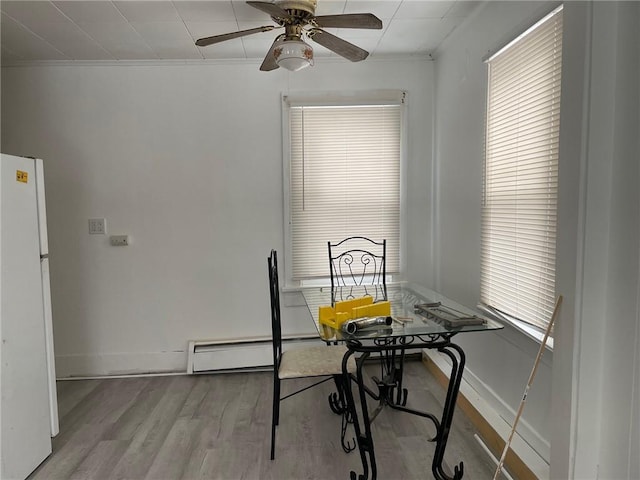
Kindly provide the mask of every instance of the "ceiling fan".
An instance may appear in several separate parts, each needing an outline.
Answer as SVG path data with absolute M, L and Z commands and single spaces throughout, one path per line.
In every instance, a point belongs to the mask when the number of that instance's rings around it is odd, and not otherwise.
M 321 28 L 339 28 L 382 29 L 382 21 L 370 13 L 315 16 L 316 0 L 275 0 L 275 3 L 260 1 L 246 1 L 247 4 L 269 15 L 278 26 L 269 25 L 230 33 L 201 38 L 196 41 L 196 45 L 202 47 L 228 40 L 284 27 L 284 32 L 276 37 L 260 67 L 261 71 L 270 71 L 282 67 L 295 72 L 313 64 L 313 48 L 305 42 L 304 38 L 310 39 L 343 57 L 353 62 L 363 61 L 370 53 L 324 30 Z

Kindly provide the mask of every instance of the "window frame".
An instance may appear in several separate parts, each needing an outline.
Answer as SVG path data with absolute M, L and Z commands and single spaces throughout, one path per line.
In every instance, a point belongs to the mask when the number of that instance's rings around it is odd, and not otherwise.
M 397 104 L 401 106 L 400 121 L 400 189 L 399 200 L 400 204 L 399 233 L 399 272 L 387 275 L 387 284 L 399 279 L 405 270 L 406 237 L 405 233 L 406 201 L 406 172 L 407 92 L 400 90 L 377 90 L 373 91 L 343 92 L 304 92 L 281 95 L 282 117 L 283 180 L 283 217 L 284 239 L 284 284 L 280 287 L 287 291 L 294 291 L 306 286 L 330 286 L 330 278 L 327 259 L 327 276 L 300 280 L 293 280 L 292 249 L 290 179 L 291 167 L 290 120 L 290 106 L 339 106 L 380 105 Z

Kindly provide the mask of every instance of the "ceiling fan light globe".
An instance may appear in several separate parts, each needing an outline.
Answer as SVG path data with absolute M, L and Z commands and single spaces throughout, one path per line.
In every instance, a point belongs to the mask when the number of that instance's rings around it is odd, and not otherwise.
M 291 71 L 298 71 L 314 64 L 312 47 L 301 40 L 284 40 L 275 48 L 273 53 L 276 59 L 278 66 Z

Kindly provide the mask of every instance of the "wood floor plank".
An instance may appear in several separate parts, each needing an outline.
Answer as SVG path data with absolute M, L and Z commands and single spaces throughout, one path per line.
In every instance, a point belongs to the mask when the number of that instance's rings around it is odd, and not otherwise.
M 85 459 L 99 442 L 107 426 L 106 424 L 86 424 L 74 425 L 74 430 L 68 434 L 67 441 L 61 445 L 54 444 L 54 450 L 52 454 L 31 476 L 34 480 L 56 480 L 69 479 L 79 467 Z
M 72 381 L 58 382 L 57 392 L 58 408 L 58 414 L 60 418 L 64 417 L 66 415 L 73 409 L 91 392 L 100 385 L 101 380 L 78 380 L 76 381 Z
M 201 422 L 189 418 L 185 416 L 178 416 L 167 436 L 150 466 L 146 478 L 151 480 L 160 478 L 167 479 L 178 479 L 182 478 L 186 465 L 197 443 L 202 426 Z
M 128 404 L 128 408 L 113 422 L 105 434 L 105 440 L 132 440 L 137 431 L 141 428 L 149 413 L 153 411 L 166 393 L 171 384 L 172 377 L 157 377 L 152 380 L 145 381 L 141 379 L 141 387 L 135 396 L 131 396 L 131 400 Z
M 262 464 L 269 461 L 267 451 L 262 448 L 263 442 L 258 441 L 249 443 L 221 443 L 215 448 L 203 450 L 198 461 L 191 461 L 185 470 L 182 479 L 186 480 L 201 479 L 226 480 L 233 479 L 254 479 L 263 478 L 260 473 Z
M 210 479 L 229 480 L 244 479 L 251 480 L 348 479 L 350 470 L 360 473 L 362 468 L 357 450 L 347 455 L 342 450 L 339 439 L 341 418 L 329 409 L 327 398 L 335 389 L 333 382 L 328 382 L 287 399 L 281 405 L 281 419 L 276 441 L 276 460 L 269 460 L 270 442 L 272 379 L 270 371 L 183 376 L 149 377 L 59 382 L 61 405 L 61 433 L 53 442 L 53 453 L 28 480 L 72 479 L 77 480 L 183 480 Z M 431 421 L 385 408 L 372 425 L 379 479 L 429 479 L 435 445 L 427 440 L 436 431 Z M 457 410 L 445 458 L 446 469 L 463 459 L 465 466 L 465 479 L 480 480 L 491 478 L 494 466 L 472 436 L 476 433 L 470 422 Z M 440 413 L 445 393 L 420 361 L 408 362 L 405 374 L 405 386 L 410 389 L 408 406 Z M 309 384 L 309 379 L 283 381 L 283 395 Z M 377 374 L 377 366 L 366 366 L 368 374 Z
M 112 479 L 141 479 L 145 478 L 174 424 L 176 419 L 197 379 L 191 376 L 177 376 L 171 378 L 167 386 L 166 391 L 154 409 L 150 411 L 135 433 L 127 450 L 107 478 Z
M 128 447 L 129 442 L 120 440 L 101 440 L 95 446 L 87 455 L 70 476 L 69 480 L 101 479 L 106 478 L 113 467 L 122 456 Z

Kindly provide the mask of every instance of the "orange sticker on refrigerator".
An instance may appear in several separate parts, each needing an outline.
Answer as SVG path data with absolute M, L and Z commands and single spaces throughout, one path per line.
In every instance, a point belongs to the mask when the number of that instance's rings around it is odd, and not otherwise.
M 27 183 L 28 181 L 28 172 L 17 170 L 16 173 L 16 179 L 18 182 Z

